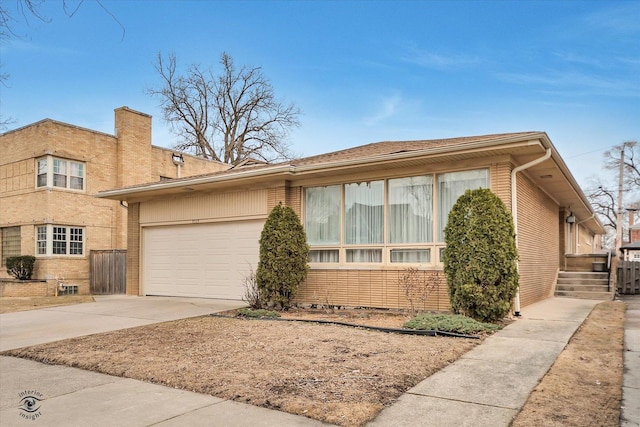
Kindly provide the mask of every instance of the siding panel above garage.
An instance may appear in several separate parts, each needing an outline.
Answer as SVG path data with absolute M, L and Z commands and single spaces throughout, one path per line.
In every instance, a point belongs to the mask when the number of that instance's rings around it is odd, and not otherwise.
M 140 207 L 140 225 L 145 225 L 165 223 L 190 222 L 204 222 L 212 220 L 227 220 L 264 217 L 268 216 L 267 205 L 267 189 L 246 191 L 218 194 L 201 194 L 196 197 L 186 197 L 170 199 L 163 199 L 142 203 Z

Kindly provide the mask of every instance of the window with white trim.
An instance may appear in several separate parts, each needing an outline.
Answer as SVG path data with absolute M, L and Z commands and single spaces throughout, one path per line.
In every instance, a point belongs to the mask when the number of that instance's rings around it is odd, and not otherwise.
M 52 156 L 47 156 L 37 160 L 37 166 L 36 187 L 42 187 L 61 188 L 73 190 L 85 190 L 85 164 L 81 162 L 57 158 Z
M 310 250 L 310 262 L 321 264 L 436 264 L 441 262 L 441 250 L 444 245 L 444 231 L 449 212 L 455 202 L 467 189 L 488 188 L 489 174 L 487 169 L 417 176 L 304 188 L 304 223 Z
M 81 227 L 75 227 L 49 224 L 36 227 L 36 255 L 45 256 L 55 255 L 58 256 L 84 256 L 85 230 Z

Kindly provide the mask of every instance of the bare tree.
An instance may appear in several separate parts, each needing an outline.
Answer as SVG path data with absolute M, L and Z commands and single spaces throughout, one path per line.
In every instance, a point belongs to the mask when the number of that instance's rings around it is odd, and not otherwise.
M 13 38 L 21 38 L 27 36 L 18 34 L 15 25 L 19 21 L 14 15 L 21 15 L 25 23 L 29 23 L 30 18 L 35 18 L 40 21 L 49 24 L 52 20 L 44 15 L 41 11 L 41 6 L 47 0 L 14 0 L 15 9 L 11 9 L 9 5 L 9 0 L 2 0 L 0 3 L 0 43 L 4 43 Z M 75 1 L 62 0 L 61 5 L 66 17 L 72 18 L 82 5 L 85 0 Z M 116 16 L 107 9 L 100 0 L 93 1 L 118 24 L 122 30 L 122 37 L 124 40 L 125 29 Z M 0 130 L 4 130 L 10 124 L 14 122 L 13 118 L 3 116 L 0 112 Z M 8 87 L 7 82 L 11 76 L 3 70 L 0 74 L 0 86 Z M 4 64 L 0 64 L 0 68 Z
M 628 186 L 634 186 L 637 192 L 640 188 L 640 144 L 636 141 L 628 141 L 620 145 L 614 147 L 604 153 L 605 159 L 605 167 L 609 170 L 617 172 L 619 170 L 622 151 L 624 151 L 624 183 Z
M 640 145 L 635 141 L 629 141 L 619 145 L 615 146 L 604 153 L 604 167 L 610 174 L 611 180 L 603 180 L 599 177 L 594 178 L 586 191 L 586 195 L 599 219 L 603 224 L 607 232 L 603 240 L 603 247 L 613 247 L 618 226 L 617 222 L 618 202 L 618 185 L 612 183 L 618 181 L 620 168 L 621 155 L 624 150 L 623 180 L 624 184 L 623 193 L 623 215 L 629 215 L 625 208 L 630 207 L 633 203 L 637 205 L 640 200 Z M 626 235 L 627 221 L 623 219 L 621 224 L 623 235 Z
M 44 15 L 41 11 L 41 6 L 47 0 L 14 0 L 15 7 L 15 11 L 11 11 L 8 5 L 9 0 L 3 0 L 0 4 L 0 40 L 6 40 L 15 37 L 24 37 L 17 34 L 14 30 L 14 24 L 18 21 L 14 16 L 15 13 L 21 15 L 23 20 L 28 24 L 31 16 L 42 22 L 49 23 L 53 20 Z M 64 13 L 67 17 L 72 18 L 81 7 L 85 0 L 75 1 L 64 0 L 60 3 Z M 101 0 L 92 0 L 119 25 L 122 31 L 122 38 L 124 38 L 125 32 L 125 28 L 113 13 L 105 7 Z
M 605 183 L 598 177 L 594 179 L 587 191 L 587 196 L 597 216 L 604 226 L 606 233 L 603 237 L 602 245 L 605 247 L 612 245 L 615 238 L 617 227 L 617 222 L 616 217 L 617 207 L 615 189 L 613 185 Z
M 290 158 L 291 154 L 286 139 L 291 128 L 299 126 L 299 110 L 292 104 L 284 104 L 276 99 L 272 85 L 264 76 L 261 68 L 244 66 L 237 70 L 230 55 L 223 51 L 220 59 L 221 73 L 217 76 L 212 69 L 204 69 L 198 64 L 191 64 L 183 75 L 178 72 L 176 54 L 169 54 L 166 60 L 159 52 L 155 67 L 162 80 L 161 87 L 147 89 L 148 94 L 160 98 L 164 119 L 171 124 L 173 131 L 182 139 L 174 148 L 192 152 L 196 155 L 234 165 L 251 158 L 268 162 Z

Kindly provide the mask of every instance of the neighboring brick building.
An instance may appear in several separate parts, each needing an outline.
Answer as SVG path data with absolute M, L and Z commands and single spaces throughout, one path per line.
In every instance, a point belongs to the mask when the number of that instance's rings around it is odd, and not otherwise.
M 89 292 L 89 259 L 91 250 L 127 249 L 127 203 L 94 198 L 95 194 L 101 191 L 163 180 L 209 173 L 227 169 L 228 165 L 182 154 L 182 162 L 178 167 L 172 160 L 175 151 L 151 145 L 151 116 L 122 107 L 115 110 L 115 131 L 112 135 L 46 119 L 0 135 L 0 249 L 1 259 L 0 278 L 8 276 L 4 267 L 7 256 L 24 255 L 36 255 L 34 279 L 52 279 L 62 276 L 69 282 L 80 285 L 80 293 Z

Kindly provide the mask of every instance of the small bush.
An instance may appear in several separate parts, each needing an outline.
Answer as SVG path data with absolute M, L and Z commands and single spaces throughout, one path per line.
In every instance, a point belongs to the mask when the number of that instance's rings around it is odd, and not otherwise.
M 502 328 L 497 325 L 489 323 L 482 323 L 468 317 L 460 315 L 432 314 L 423 314 L 413 318 L 404 324 L 404 328 L 419 330 L 431 330 L 445 332 L 450 332 L 464 334 L 491 333 Z
M 441 276 L 436 272 L 423 272 L 414 267 L 407 267 L 401 274 L 399 280 L 399 284 L 406 298 L 410 305 L 410 311 L 411 315 L 416 315 L 420 307 L 424 307 L 429 295 L 434 289 L 437 290 L 442 280 Z
M 509 312 L 512 300 L 518 288 L 517 254 L 513 221 L 511 214 L 502 201 L 488 189 L 467 190 L 457 201 L 450 212 L 445 230 L 444 269 L 448 284 L 451 307 L 454 313 L 463 314 L 481 321 L 495 321 L 504 318 Z
M 257 284 L 255 271 L 251 268 L 249 273 L 243 278 L 243 284 L 245 288 L 245 293 L 242 299 L 253 309 L 259 309 L 263 308 L 262 304 L 262 300 L 260 294 L 260 290 Z
M 260 239 L 259 262 L 256 274 L 256 280 L 262 301 L 264 306 L 288 309 L 297 292 L 299 284 L 307 277 L 309 247 L 306 241 L 306 235 L 303 227 L 295 211 L 290 207 L 279 204 L 272 211 L 266 221 Z
M 11 275 L 15 278 L 19 280 L 30 280 L 32 277 L 36 258 L 34 256 L 26 255 L 21 255 L 23 256 L 7 257 L 6 262 L 7 273 Z
M 253 318 L 276 318 L 280 317 L 280 314 L 274 311 L 270 310 L 262 309 L 242 308 L 237 310 L 237 315 L 242 317 Z

